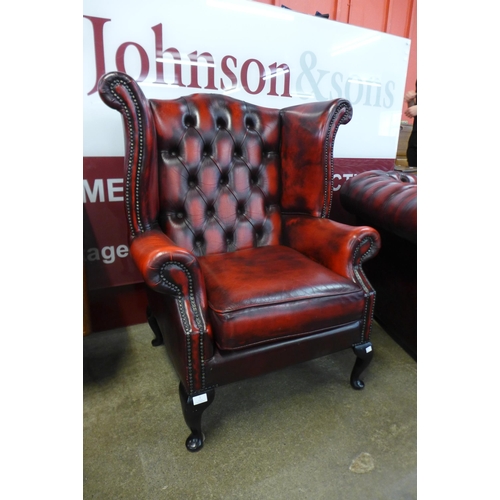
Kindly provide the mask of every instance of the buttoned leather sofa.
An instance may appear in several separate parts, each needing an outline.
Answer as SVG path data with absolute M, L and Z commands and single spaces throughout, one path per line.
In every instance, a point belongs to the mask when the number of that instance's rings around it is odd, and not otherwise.
M 343 208 L 355 216 L 357 225 L 367 224 L 377 229 L 381 237 L 381 249 L 375 258 L 366 263 L 364 270 L 370 282 L 377 291 L 374 315 L 376 319 L 384 328 L 413 358 L 417 360 L 417 176 L 395 171 L 374 170 L 361 173 L 347 180 L 340 190 L 340 202 Z

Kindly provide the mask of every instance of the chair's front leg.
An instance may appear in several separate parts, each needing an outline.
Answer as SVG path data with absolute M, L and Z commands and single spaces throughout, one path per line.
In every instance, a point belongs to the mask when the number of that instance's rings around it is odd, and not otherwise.
M 353 350 L 357 357 L 351 374 L 350 381 L 352 387 L 357 390 L 360 390 L 364 388 L 364 382 L 359 378 L 362 372 L 367 368 L 371 361 L 373 356 L 373 347 L 371 342 L 367 342 L 353 346 Z
M 215 397 L 215 393 L 214 389 L 210 389 L 200 395 L 192 396 L 188 395 L 182 383 L 179 383 L 179 394 L 183 413 L 185 421 L 191 432 L 190 436 L 186 439 L 186 447 L 189 451 L 194 452 L 199 451 L 203 446 L 204 440 L 205 438 L 201 426 L 202 414 L 210 405 Z

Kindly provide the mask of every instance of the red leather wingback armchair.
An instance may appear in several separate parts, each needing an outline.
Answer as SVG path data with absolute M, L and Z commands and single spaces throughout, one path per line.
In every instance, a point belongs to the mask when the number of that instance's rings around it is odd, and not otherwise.
M 147 99 L 136 82 L 126 74 L 115 72 L 102 76 L 98 88 L 103 101 L 123 115 L 125 141 L 125 201 L 130 237 L 130 252 L 148 287 L 148 321 L 155 335 L 154 346 L 164 343 L 180 380 L 179 391 L 185 421 L 191 432 L 186 442 L 187 450 L 196 451 L 203 447 L 202 412 L 212 403 L 217 386 L 252 377 L 351 347 L 356 355 L 350 381 L 355 390 L 364 388 L 360 376 L 372 359 L 373 351 L 370 339 L 375 293 L 362 271 L 362 263 L 376 254 L 380 244 L 378 232 L 370 227 L 351 227 L 329 219 L 333 188 L 333 145 L 338 126 L 349 122 L 353 108 L 347 100 L 304 104 L 280 110 L 261 107 L 222 95 L 197 94 L 172 100 Z

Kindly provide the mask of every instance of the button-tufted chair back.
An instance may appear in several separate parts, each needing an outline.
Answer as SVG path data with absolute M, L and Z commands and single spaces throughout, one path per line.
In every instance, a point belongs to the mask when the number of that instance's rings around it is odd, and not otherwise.
M 157 136 L 159 185 L 159 223 L 162 229 L 174 242 L 198 256 L 214 254 L 279 243 L 281 235 L 281 220 L 279 204 L 280 188 L 280 146 L 279 111 L 256 106 L 221 95 L 197 94 L 169 101 L 150 100 Z

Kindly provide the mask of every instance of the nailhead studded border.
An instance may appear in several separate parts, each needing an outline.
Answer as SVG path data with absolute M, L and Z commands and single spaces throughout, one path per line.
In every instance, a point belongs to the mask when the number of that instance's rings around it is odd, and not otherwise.
M 144 129 L 139 106 L 135 95 L 126 81 L 122 79 L 117 79 L 111 84 L 110 89 L 111 94 L 121 103 L 123 112 L 126 119 L 128 132 L 130 137 L 126 180 L 125 199 L 126 210 L 130 234 L 134 236 L 138 233 L 135 230 L 132 218 L 132 211 L 133 209 L 130 197 L 130 191 L 134 150 L 133 141 L 131 140 L 133 132 L 133 121 L 126 103 L 124 101 L 115 90 L 118 85 L 125 87 L 133 102 L 135 107 L 137 119 L 137 127 L 139 136 L 138 167 L 136 174 L 136 200 L 135 213 L 137 220 L 137 224 L 140 232 L 145 232 L 141 220 L 139 202 L 139 196 L 140 176 L 144 159 Z
M 204 345 L 203 338 L 206 333 L 195 298 L 192 278 L 188 268 L 180 262 L 174 261 L 163 263 L 160 270 L 160 277 L 163 284 L 176 293 L 176 298 L 183 326 L 186 333 L 186 342 L 188 362 L 188 375 L 189 393 L 194 392 L 193 373 L 192 346 L 192 336 L 193 330 L 189 321 L 180 287 L 169 281 L 165 274 L 169 268 L 175 266 L 182 270 L 188 279 L 188 298 L 194 314 L 195 325 L 199 332 L 199 343 L 200 361 L 201 381 L 202 389 L 205 388 Z
M 362 263 L 370 257 L 373 252 L 373 240 L 370 238 L 365 238 L 360 241 L 353 254 L 353 270 L 358 283 L 363 289 L 365 293 L 365 305 L 363 317 L 362 338 L 361 343 L 370 339 L 373 323 L 373 313 L 375 305 L 376 295 L 375 291 L 371 287 L 361 266 Z M 360 254 L 362 246 L 367 242 L 371 243 L 369 249 L 361 255 Z M 371 318 L 368 318 L 370 305 L 372 311 Z M 367 330 L 367 325 L 368 319 L 370 319 L 368 331 Z M 359 266 L 357 262 L 359 258 Z
M 337 108 L 328 126 L 328 130 L 326 136 L 327 140 L 325 148 L 324 169 L 324 177 L 325 181 L 324 190 L 324 203 L 321 215 L 322 218 L 330 218 L 332 203 L 334 192 L 334 162 L 333 147 L 336 135 L 341 124 L 348 123 L 352 117 L 352 107 L 348 102 L 344 102 L 342 107 Z M 331 155 L 332 173 L 331 178 L 328 180 L 328 167 L 330 158 L 329 155 Z M 330 202 L 327 207 L 328 194 L 327 189 L 329 183 L 330 185 Z M 337 118 L 340 113 L 343 113 L 338 122 Z M 335 128 L 332 133 L 333 124 L 337 122 Z

